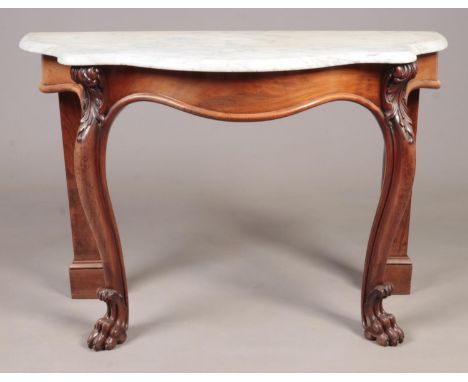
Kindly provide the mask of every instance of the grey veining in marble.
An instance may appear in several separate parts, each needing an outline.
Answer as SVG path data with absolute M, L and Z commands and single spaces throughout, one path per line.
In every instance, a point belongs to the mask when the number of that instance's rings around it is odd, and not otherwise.
M 447 42 L 443 36 L 435 32 L 369 31 L 164 31 L 152 32 L 67 32 L 31 33 L 24 36 L 20 43 L 21 48 L 28 51 L 57 57 L 58 61 L 65 65 L 85 66 L 90 65 L 125 65 L 158 69 L 212 72 L 259 72 L 309 69 L 363 63 L 408 63 L 416 60 L 417 55 L 439 51 L 446 48 Z

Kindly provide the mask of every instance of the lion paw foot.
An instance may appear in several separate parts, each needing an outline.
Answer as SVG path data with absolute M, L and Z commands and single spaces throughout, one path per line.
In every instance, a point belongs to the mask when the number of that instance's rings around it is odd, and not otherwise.
M 97 294 L 99 299 L 107 304 L 107 311 L 105 315 L 99 319 L 97 321 L 87 341 L 88 347 L 97 351 L 104 350 L 112 350 L 118 344 L 123 343 L 126 339 L 127 322 L 128 312 L 126 304 L 123 296 L 113 289 L 103 288 L 98 290 Z
M 402 330 L 397 324 L 394 315 L 388 313 L 383 309 L 382 300 L 391 295 L 393 287 L 390 283 L 382 285 L 376 286 L 369 294 L 365 302 L 364 309 L 364 334 L 367 339 L 374 340 L 381 346 L 395 346 L 402 342 L 404 338 L 404 334 Z

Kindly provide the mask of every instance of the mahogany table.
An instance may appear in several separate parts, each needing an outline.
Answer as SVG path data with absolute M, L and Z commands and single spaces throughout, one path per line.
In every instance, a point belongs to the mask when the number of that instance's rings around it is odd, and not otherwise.
M 393 315 L 383 309 L 382 300 L 391 295 L 394 283 L 398 293 L 410 293 L 411 263 L 407 255 L 408 233 L 412 187 L 415 172 L 416 132 L 420 88 L 436 88 L 440 86 L 437 74 L 438 52 L 446 47 L 447 41 L 436 32 L 323 32 L 314 31 L 226 32 L 141 32 L 33 33 L 25 36 L 20 43 L 21 49 L 42 54 L 42 74 L 41 91 L 48 93 L 59 92 L 60 111 L 74 251 L 74 261 L 70 268 L 72 298 L 88 298 L 96 295 L 107 304 L 107 313 L 97 321 L 88 339 L 88 346 L 96 350 L 111 349 L 126 340 L 129 316 L 127 286 L 119 236 L 106 181 L 105 159 L 107 138 L 113 121 L 126 105 L 139 101 L 157 102 L 203 117 L 228 121 L 262 121 L 285 117 L 334 100 L 351 101 L 362 105 L 374 115 L 382 132 L 385 150 L 381 194 L 370 235 L 363 273 L 361 313 L 365 337 L 383 346 L 401 343 L 404 336 Z

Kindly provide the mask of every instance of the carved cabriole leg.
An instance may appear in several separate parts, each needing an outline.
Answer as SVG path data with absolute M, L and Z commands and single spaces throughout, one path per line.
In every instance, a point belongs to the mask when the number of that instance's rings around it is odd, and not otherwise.
M 406 85 L 416 74 L 416 63 L 392 66 L 386 71 L 382 83 L 382 110 L 384 114 L 384 119 L 381 123 L 385 142 L 385 160 L 383 185 L 380 199 L 369 241 L 363 278 L 362 299 L 362 318 L 365 336 L 383 346 L 390 345 L 394 346 L 403 341 L 403 332 L 396 323 L 394 316 L 384 311 L 382 304 L 383 299 L 391 295 L 393 287 L 390 283 L 384 283 L 384 277 L 386 262 L 408 205 L 410 199 L 415 170 L 415 138 L 407 108 Z
M 98 290 L 98 298 L 107 303 L 107 313 L 97 321 L 94 328 L 89 337 L 88 342 L 89 347 L 98 350 L 108 350 L 125 341 L 128 324 L 128 301 L 126 280 L 120 243 L 118 232 L 108 192 L 105 171 L 105 160 L 107 137 L 109 127 L 105 117 L 106 108 L 104 86 L 104 75 L 99 67 L 72 67 L 71 72 L 72 79 L 83 86 L 82 115 L 80 127 L 77 133 L 74 156 L 75 164 L 75 172 L 80 199 L 96 242 L 103 265 L 105 288 Z
M 80 125 L 81 113 L 81 107 L 79 98 L 75 93 L 69 92 L 59 93 L 59 101 L 62 136 L 66 177 L 68 194 L 70 216 L 74 257 L 73 262 L 69 269 L 71 293 L 72 298 L 96 298 L 96 290 L 104 285 L 102 265 L 96 243 L 81 204 L 79 196 L 75 177 L 74 160 L 74 151 L 77 133 Z
M 411 209 L 411 196 L 409 201 L 396 236 L 393 242 L 387 261 L 387 265 L 385 271 L 385 280 L 393 284 L 394 287 L 393 294 L 409 294 L 411 290 L 412 268 L 412 264 L 411 260 L 408 256 L 408 244 Z M 417 133 L 419 100 L 419 89 L 415 89 L 409 94 L 407 103 L 408 107 L 408 114 L 412 122 L 413 132 L 416 137 Z

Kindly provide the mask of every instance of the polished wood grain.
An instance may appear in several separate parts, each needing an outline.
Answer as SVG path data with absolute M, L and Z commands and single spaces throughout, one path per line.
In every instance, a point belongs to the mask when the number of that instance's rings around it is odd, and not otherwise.
M 198 103 L 196 94 L 184 94 L 182 101 L 186 104 L 196 102 L 197 108 L 193 111 L 202 113 L 203 109 L 209 110 L 210 103 L 225 104 L 223 111 L 228 112 L 231 106 L 237 104 L 235 100 L 245 94 L 241 79 L 257 94 L 248 98 L 281 99 L 284 103 L 276 105 L 284 114 L 296 112 L 315 105 L 310 99 L 319 94 L 329 94 L 319 102 L 327 102 L 341 95 L 335 92 L 341 88 L 343 99 L 352 100 L 353 89 L 346 84 L 352 79 L 348 74 L 352 73 L 361 95 L 376 94 L 380 72 L 370 77 L 367 71 L 346 67 L 315 71 L 318 78 L 306 83 L 308 87 L 301 86 L 303 78 L 311 71 L 293 72 L 287 78 L 272 73 L 261 75 L 259 80 L 255 74 L 242 75 L 191 73 L 159 71 L 140 69 L 136 71 L 129 68 L 114 68 L 111 73 L 117 77 L 115 81 L 122 81 L 121 77 L 130 72 L 129 77 L 138 77 L 132 88 L 127 88 L 126 93 L 113 108 L 114 115 L 126 104 L 140 100 L 145 100 L 166 103 L 190 112 L 190 107 L 185 107 L 181 101 L 176 102 L 177 96 L 174 91 L 185 93 L 187 87 L 192 92 L 202 92 L 201 82 L 205 87 L 204 93 L 211 90 L 212 82 L 224 93 L 211 96 L 211 101 L 206 101 L 202 104 Z M 74 261 L 70 268 L 70 278 L 72 298 L 96 298 L 95 289 L 104 286 L 102 268 L 95 246 L 85 244 L 95 242 L 87 227 L 77 195 L 73 166 L 73 156 L 72 152 L 74 145 L 73 133 L 78 129 L 79 121 L 76 99 L 67 92 L 73 92 L 80 97 L 82 89 L 71 80 L 69 67 L 58 64 L 53 57 L 43 56 L 43 75 L 41 90 L 45 92 L 60 92 L 62 96 L 60 102 L 62 113 L 62 128 L 64 136 L 64 146 L 74 247 Z M 409 294 L 411 284 L 412 264 L 407 254 L 410 204 L 406 216 L 390 252 L 386 273 L 387 277 L 395 286 L 394 293 Z M 439 84 L 437 77 L 437 55 L 425 55 L 418 58 L 419 69 L 416 78 L 410 82 L 408 89 L 411 93 L 409 99 L 410 115 L 417 125 L 418 87 L 438 88 Z M 230 93 L 234 89 L 222 87 L 223 79 L 235 84 L 237 92 Z M 265 80 L 268 87 L 268 94 L 262 93 L 258 90 L 265 87 Z M 285 99 L 294 107 L 284 110 Z M 287 92 L 282 91 L 284 85 L 295 88 Z M 272 78 L 276 85 L 270 88 L 268 78 Z M 263 118 L 273 118 L 278 115 L 263 114 Z M 340 87 L 336 85 L 335 77 L 341 78 Z M 155 88 L 154 81 L 162 85 L 162 89 Z M 223 118 L 221 114 L 211 113 L 215 117 Z M 114 94 L 115 99 L 119 98 L 118 89 Z M 243 118 L 239 115 L 239 110 L 235 110 L 237 118 Z M 286 78 L 294 79 L 292 86 Z M 374 96 L 373 100 L 378 103 L 378 97 Z M 297 97 L 291 101 L 291 94 Z M 256 118 L 263 119 L 257 113 Z M 343 83 L 343 77 L 348 82 Z M 361 66 L 362 69 L 370 66 Z
M 416 130 L 419 88 L 439 88 L 437 76 L 437 53 L 418 57 L 417 63 L 398 65 L 354 65 L 302 71 L 259 73 L 209 73 L 169 71 L 120 66 L 78 67 L 71 68 L 57 63 L 54 58 L 43 56 L 42 91 L 69 94 L 61 98 L 65 130 L 75 134 L 74 155 L 70 160 L 71 139 L 67 138 L 66 168 L 73 164 L 74 174 L 67 172 L 72 193 L 70 209 L 81 205 L 81 216 L 72 218 L 73 224 L 91 248 L 90 230 L 100 256 L 104 274 L 104 283 L 98 297 L 107 304 L 107 312 L 96 324 L 88 340 L 89 346 L 96 350 L 111 349 L 125 340 L 128 323 L 128 295 L 120 241 L 107 186 L 105 164 L 107 139 L 113 122 L 123 108 L 134 102 L 145 101 L 161 103 L 202 117 L 231 121 L 255 121 L 282 118 L 325 103 L 337 100 L 351 101 L 362 105 L 374 115 L 382 132 L 385 146 L 384 172 L 381 195 L 370 236 L 364 268 L 361 311 L 365 336 L 382 345 L 395 345 L 403 340 L 403 332 L 396 323 L 394 316 L 384 311 L 382 301 L 392 293 L 391 277 L 408 277 L 400 270 L 411 265 L 407 253 L 408 233 L 412 187 L 415 169 Z M 77 123 L 78 105 L 76 95 L 81 103 L 81 121 Z M 81 204 L 76 203 L 75 181 Z M 88 224 L 82 222 L 83 211 Z M 92 261 L 97 264 L 94 252 Z
M 61 92 L 59 96 L 60 115 L 65 167 L 68 195 L 74 257 L 69 270 L 71 293 L 72 298 L 96 298 L 96 290 L 104 284 L 103 271 L 99 253 L 97 246 L 86 217 L 79 197 L 75 175 L 74 162 L 74 152 L 77 133 L 80 124 L 81 114 L 81 106 L 79 97 L 75 93 L 65 92 Z
M 411 205 L 411 198 L 406 208 L 405 213 L 399 227 L 398 231 L 390 249 L 385 272 L 385 280 L 392 283 L 394 287 L 393 294 L 409 294 L 411 290 L 412 267 L 412 263 L 408 255 L 409 229 L 410 225 Z M 415 89 L 408 95 L 408 110 L 412 123 L 414 133 L 417 134 L 418 119 L 419 99 L 420 89 Z
M 385 346 L 389 345 L 394 346 L 403 341 L 404 336 L 403 332 L 396 322 L 395 317 L 384 310 L 382 300 L 392 295 L 393 285 L 384 278 L 386 263 L 393 243 L 398 233 L 410 199 L 415 171 L 416 159 L 416 138 L 407 107 L 407 84 L 416 76 L 417 70 L 416 63 L 407 64 L 388 67 L 382 76 L 381 92 L 383 119 L 376 117 L 383 131 L 385 150 L 384 171 L 381 194 L 370 235 L 366 257 L 362 288 L 362 321 L 366 338 L 377 341 L 379 345 Z
M 91 67 L 87 68 L 72 68 L 72 76 L 74 81 L 83 86 L 82 115 L 76 139 L 74 154 L 74 164 L 76 180 L 81 202 L 98 247 L 104 270 L 105 287 L 98 291 L 98 297 L 107 304 L 107 314 L 98 320 L 88 340 L 88 346 L 95 350 L 109 350 L 126 340 L 126 332 L 128 325 L 128 301 L 127 284 L 119 235 L 108 191 L 106 176 L 106 154 L 107 140 L 109 128 L 106 128 L 104 94 L 104 78 L 99 68 Z

